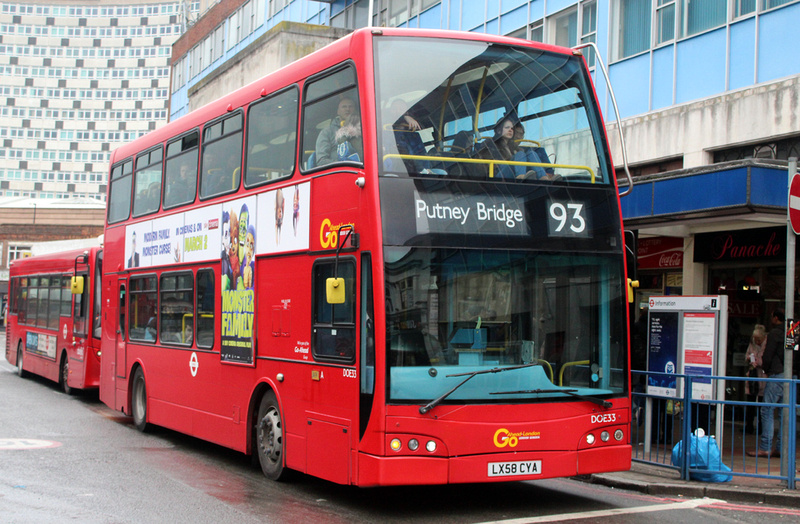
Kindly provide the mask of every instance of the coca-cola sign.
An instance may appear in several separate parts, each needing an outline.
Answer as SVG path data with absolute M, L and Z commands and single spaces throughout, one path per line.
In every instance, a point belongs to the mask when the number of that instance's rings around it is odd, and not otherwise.
M 785 244 L 786 232 L 786 227 L 773 227 L 734 231 L 730 231 L 711 233 L 696 234 L 694 257 L 694 262 L 738 261 L 753 260 L 783 260 L 786 256 L 786 248 Z
M 683 239 L 676 237 L 656 237 L 640 239 L 638 243 L 637 256 L 638 265 L 639 269 L 677 269 L 682 268 L 683 262 Z

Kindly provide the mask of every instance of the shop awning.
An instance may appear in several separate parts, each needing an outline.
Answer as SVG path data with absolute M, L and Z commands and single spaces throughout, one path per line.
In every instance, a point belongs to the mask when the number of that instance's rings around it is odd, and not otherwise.
M 714 217 L 763 213 L 780 215 L 786 213 L 788 189 L 787 163 L 778 161 L 772 163 L 753 159 L 711 165 L 697 168 L 635 178 L 633 191 L 621 199 L 623 218 L 626 227 L 661 224 L 668 222 Z

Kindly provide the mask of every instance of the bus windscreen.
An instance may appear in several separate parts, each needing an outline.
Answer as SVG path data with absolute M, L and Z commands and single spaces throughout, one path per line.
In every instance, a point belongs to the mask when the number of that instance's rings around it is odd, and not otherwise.
M 436 54 L 431 54 L 432 43 L 426 39 L 381 38 L 375 40 L 376 88 L 380 168 L 384 176 L 425 176 L 457 179 L 513 181 L 562 181 L 592 184 L 609 184 L 611 170 L 600 116 L 594 101 L 593 91 L 581 57 L 544 50 L 475 42 L 436 40 Z

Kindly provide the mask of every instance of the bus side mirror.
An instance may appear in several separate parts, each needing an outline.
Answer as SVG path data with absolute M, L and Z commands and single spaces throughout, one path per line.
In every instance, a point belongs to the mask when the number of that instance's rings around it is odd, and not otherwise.
M 79 295 L 83 293 L 84 289 L 84 276 L 72 276 L 71 279 L 71 291 L 73 295 Z
M 338 277 L 340 278 L 326 278 L 326 299 L 328 304 L 341 304 L 345 302 L 345 285 L 344 278 Z

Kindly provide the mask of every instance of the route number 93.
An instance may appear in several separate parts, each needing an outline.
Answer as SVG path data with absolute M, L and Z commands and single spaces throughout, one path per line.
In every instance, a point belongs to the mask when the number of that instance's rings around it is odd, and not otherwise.
M 571 202 L 567 203 L 557 202 L 551 202 L 549 205 L 549 214 L 548 218 L 549 232 L 551 236 L 588 236 L 587 224 L 585 213 L 584 204 Z

